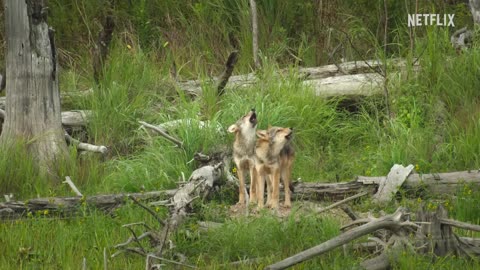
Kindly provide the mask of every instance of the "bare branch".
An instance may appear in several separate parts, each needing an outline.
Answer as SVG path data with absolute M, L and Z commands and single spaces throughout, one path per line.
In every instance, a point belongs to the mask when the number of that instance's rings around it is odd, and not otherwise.
M 168 134 L 162 129 L 154 125 L 147 123 L 143 121 L 138 121 L 140 124 L 155 131 L 168 140 L 172 142 L 178 146 L 178 147 L 183 148 L 183 142 L 173 137 Z
M 83 197 L 82 193 L 80 192 L 71 179 L 70 176 L 66 176 L 66 180 L 62 183 L 64 183 L 68 184 L 73 191 L 77 196 Z
M 367 192 L 364 192 L 357 194 L 353 196 L 349 197 L 345 199 L 330 205 L 330 206 L 324 208 L 317 211 L 317 214 L 329 210 L 345 203 L 361 197 L 366 195 L 370 193 Z

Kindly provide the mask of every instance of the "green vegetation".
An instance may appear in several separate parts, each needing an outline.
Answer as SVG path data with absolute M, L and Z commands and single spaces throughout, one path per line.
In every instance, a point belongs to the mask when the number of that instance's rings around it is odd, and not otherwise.
M 118 1 L 114 11 L 117 27 L 103 78 L 98 86 L 94 84 L 91 69 L 91 50 L 106 10 L 99 7 L 107 1 L 51 1 L 50 19 L 56 31 L 62 68 L 61 91 L 83 91 L 93 87 L 94 94 L 68 104 L 63 109 L 89 109 L 95 112 L 86 132 L 88 142 L 107 145 L 111 150 L 106 159 L 93 155 L 82 155 L 71 149 L 72 164 L 60 164 L 60 176 L 69 175 L 85 195 L 173 188 L 183 172 L 187 177 L 196 167 L 191 160 L 195 152 L 209 153 L 233 142 L 231 134 L 217 132 L 217 124 L 225 129 L 253 106 L 259 114 L 259 128 L 266 128 L 269 124 L 294 127 L 297 156 L 292 177 L 308 181 L 347 181 L 358 175 L 386 175 L 394 163 L 414 164 L 419 173 L 440 172 L 480 168 L 480 78 L 476 72 L 480 67 L 480 46 L 459 53 L 454 51 L 449 42 L 449 28 L 417 28 L 413 52 L 406 26 L 406 8 L 411 8 L 415 1 L 390 1 L 389 44 L 386 56 L 383 49 L 383 1 L 329 1 L 321 6 L 315 1 L 258 1 L 263 69 L 256 73 L 261 79 L 258 84 L 242 90 L 228 89 L 223 97 L 217 97 L 215 88 L 207 79 L 203 85 L 203 96 L 193 101 L 174 85 L 168 74 L 174 62 L 181 78 L 207 78 L 219 74 L 232 47 L 229 36 L 236 38 L 242 55 L 235 69 L 236 74 L 250 72 L 252 64 L 250 22 L 247 1 L 182 1 L 164 0 Z M 189 263 L 205 269 L 230 269 L 223 264 L 247 258 L 260 258 L 259 263 L 243 269 L 256 269 L 317 244 L 338 234 L 341 221 L 328 214 L 317 216 L 302 212 L 296 204 L 290 217 L 279 219 L 266 211 L 257 217 L 233 218 L 228 215 L 229 206 L 235 202 L 235 194 L 227 194 L 197 207 L 198 214 L 190 218 L 174 235 L 175 251 L 186 255 Z M 115 211 L 114 217 L 85 208 L 78 217 L 64 219 L 47 212 L 30 214 L 26 220 L 0 222 L 0 269 L 79 269 L 85 257 L 90 269 L 102 269 L 104 248 L 113 255 L 112 246 L 126 240 L 130 234 L 120 225 L 140 221 L 153 225 L 156 221 L 130 202 Z M 408 68 L 400 73 L 389 72 L 391 116 L 386 114 L 384 97 L 364 98 L 352 112 L 342 108 L 340 99 L 325 100 L 314 96 L 299 80 L 293 65 L 309 66 L 330 63 L 328 55 L 340 42 L 344 48 L 342 57 L 349 59 L 403 57 L 411 63 L 416 56 L 421 67 L 418 71 Z M 17 199 L 68 195 L 72 192 L 58 179 L 35 175 L 30 157 L 19 146 L 0 153 L 0 193 L 13 193 Z M 418 206 L 418 201 L 425 201 L 433 208 L 440 203 L 445 205 L 453 218 L 472 223 L 480 223 L 480 198 L 475 187 L 466 186 L 455 198 L 435 198 L 430 195 L 414 200 L 405 196 L 387 206 L 388 211 L 400 205 Z M 406 253 L 394 269 L 475 269 L 480 267 L 480 262 L 448 256 L 431 263 L 431 258 Z M 170 131 L 184 142 L 185 148 L 179 149 L 163 138 L 151 135 L 139 127 L 138 120 L 159 124 L 171 120 L 187 118 L 211 122 L 204 130 L 184 124 Z M 360 262 L 363 254 L 345 257 L 340 249 L 296 267 L 296 269 L 348 269 Z M 428 1 L 420 6 L 420 11 L 455 12 L 458 26 L 463 26 L 470 19 L 468 9 L 462 4 L 445 6 L 444 1 Z M 144 269 L 144 258 L 121 255 L 109 261 L 109 269 Z M 207 220 L 225 223 L 221 228 L 205 232 L 199 230 L 196 220 Z M 373 205 L 367 201 L 356 206 L 356 210 L 365 212 Z M 352 48 L 343 32 L 347 32 L 353 41 Z M 280 67 L 290 71 L 279 74 Z

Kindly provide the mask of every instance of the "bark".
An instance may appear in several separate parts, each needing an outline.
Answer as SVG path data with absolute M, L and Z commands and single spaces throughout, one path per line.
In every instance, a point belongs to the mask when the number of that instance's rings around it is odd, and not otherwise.
M 249 0 L 250 4 L 251 11 L 252 29 L 252 41 L 253 57 L 255 69 L 259 70 L 260 66 L 260 63 L 258 53 L 258 19 L 256 1 L 254 0 Z
M 66 157 L 67 148 L 61 123 L 60 100 L 58 85 L 58 72 L 56 66 L 56 52 L 53 35 L 53 30 L 49 28 L 46 21 L 47 17 L 47 8 L 44 1 L 27 0 L 23 1 L 13 0 L 5 0 L 5 7 L 6 11 L 5 20 L 7 47 L 6 66 L 8 81 L 8 90 L 6 94 L 6 107 L 5 112 L 6 116 L 0 140 L 4 147 L 15 140 L 23 140 L 30 141 L 28 149 L 35 158 L 39 167 L 43 172 L 50 171 L 55 161 L 61 160 Z
M 229 56 L 225 65 L 225 68 L 223 72 L 219 77 L 217 84 L 217 93 L 219 96 L 224 94 L 224 89 L 233 71 L 234 67 L 238 60 L 238 51 L 233 51 Z
M 87 125 L 89 120 L 90 117 L 91 119 L 91 111 L 85 110 L 86 111 L 79 110 L 77 111 L 70 111 L 62 112 L 61 115 L 61 122 L 64 127 L 83 127 Z M 0 119 L 4 120 L 5 118 L 5 113 L 4 111 L 0 109 Z
M 95 82 L 99 84 L 99 82 L 103 76 L 104 65 L 108 55 L 109 50 L 109 46 L 111 42 L 115 25 L 113 14 L 114 0 L 108 0 L 109 6 L 104 22 L 102 24 L 102 30 L 99 34 L 97 42 L 94 49 L 93 60 L 93 73 Z
M 480 0 L 469 0 L 470 8 L 472 15 L 474 23 L 478 25 L 479 23 L 480 25 Z
M 85 91 L 80 91 L 62 92 L 60 97 L 61 99 L 61 103 L 62 105 L 66 104 L 71 103 L 75 100 L 79 99 L 83 99 L 89 97 L 92 93 L 93 95 L 93 89 L 89 89 Z M 5 109 L 6 103 L 6 97 L 0 97 L 0 109 Z

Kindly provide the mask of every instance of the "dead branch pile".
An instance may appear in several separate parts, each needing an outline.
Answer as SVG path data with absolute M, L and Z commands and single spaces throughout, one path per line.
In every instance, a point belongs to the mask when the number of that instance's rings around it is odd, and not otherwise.
M 362 269 L 388 269 L 393 262 L 398 259 L 402 251 L 406 250 L 423 254 L 433 254 L 437 256 L 455 255 L 472 257 L 480 255 L 479 239 L 463 238 L 453 233 L 452 227 L 476 231 L 480 231 L 480 226 L 448 219 L 447 211 L 440 205 L 435 212 L 427 212 L 424 207 L 417 213 L 415 222 L 410 220 L 410 213 L 406 208 L 400 207 L 394 213 L 377 218 L 372 217 L 355 220 L 342 228 L 349 229 L 338 236 L 269 266 L 265 268 L 271 270 L 285 269 L 297 264 L 311 259 L 367 235 L 384 230 L 388 232 L 383 240 L 374 235 L 368 238 L 376 244 L 376 249 L 380 251 L 380 255 L 367 260 L 361 263 Z

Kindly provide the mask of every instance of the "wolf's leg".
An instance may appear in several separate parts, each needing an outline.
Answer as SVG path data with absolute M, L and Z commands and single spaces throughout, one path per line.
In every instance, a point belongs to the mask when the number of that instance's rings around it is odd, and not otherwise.
M 263 171 L 263 168 L 259 167 L 261 168 L 257 168 L 257 190 L 256 188 L 257 200 L 258 208 L 260 209 L 264 207 L 264 195 L 265 175 Z
M 246 203 L 245 200 L 245 191 L 246 193 L 245 184 L 245 172 L 241 167 L 237 165 L 238 170 L 237 170 L 239 181 L 239 200 L 238 204 L 240 204 L 241 205 Z
M 258 177 L 257 172 L 255 166 L 252 165 L 250 168 L 250 203 L 257 203 L 257 185 Z
M 291 194 L 290 187 L 291 167 L 291 163 L 287 163 L 285 167 L 281 168 L 281 178 L 283 179 L 284 191 L 285 195 L 285 199 L 284 206 L 288 208 L 292 207 L 291 206 Z
M 280 168 L 275 168 L 273 171 L 272 175 L 271 173 L 272 184 L 272 188 L 271 207 L 273 209 L 278 209 L 279 203 L 279 192 L 280 172 Z
M 270 207 L 272 203 L 272 182 L 271 175 L 268 175 L 267 178 L 267 207 Z

